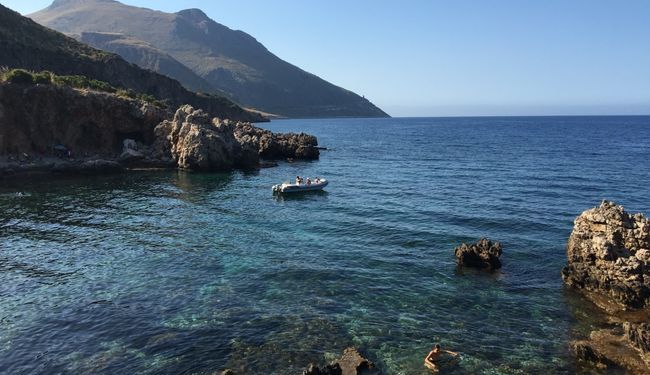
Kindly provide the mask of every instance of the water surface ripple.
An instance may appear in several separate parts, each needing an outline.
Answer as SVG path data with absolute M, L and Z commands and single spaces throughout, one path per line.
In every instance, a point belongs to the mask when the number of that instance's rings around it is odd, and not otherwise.
M 115 176 L 0 181 L 0 373 L 169 373 L 210 373 L 229 366 L 247 373 L 297 373 L 310 362 L 326 363 L 350 345 L 362 347 L 388 374 L 425 374 L 421 359 L 436 341 L 463 353 L 462 362 L 445 373 L 571 373 L 582 370 L 569 358 L 568 342 L 597 324 L 596 310 L 562 285 L 559 272 L 565 261 L 565 243 L 576 215 L 607 197 L 635 212 L 650 213 L 650 117 L 553 117 L 543 118 L 352 119 L 275 121 L 264 126 L 275 131 L 303 131 L 317 135 L 325 150 L 320 161 L 288 163 L 251 173 L 208 174 L 177 172 L 146 172 Z M 504 243 L 503 270 L 493 275 L 455 269 L 453 246 L 487 235 Z M 331 182 L 325 193 L 274 199 L 269 186 L 298 175 L 327 177 Z

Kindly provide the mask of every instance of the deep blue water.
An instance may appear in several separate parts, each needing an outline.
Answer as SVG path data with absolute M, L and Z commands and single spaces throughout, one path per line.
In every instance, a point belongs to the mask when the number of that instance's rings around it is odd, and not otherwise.
M 571 360 L 568 342 L 599 323 L 598 311 L 579 296 L 563 287 L 560 276 L 573 218 L 607 197 L 634 212 L 650 213 L 650 117 L 533 117 L 529 118 L 488 118 L 285 120 L 263 125 L 273 131 L 303 131 L 317 135 L 324 150 L 319 161 L 288 163 L 251 173 L 208 174 L 177 172 L 138 172 L 117 176 L 0 181 L 0 373 L 209 373 L 228 367 L 247 373 L 296 374 L 310 362 L 326 363 L 351 345 L 361 347 L 388 374 L 426 374 L 421 360 L 434 343 L 462 352 L 462 361 L 444 373 L 520 374 L 585 372 Z M 452 249 L 463 241 L 475 241 L 483 235 L 504 243 L 503 270 L 494 274 L 456 270 Z M 326 193 L 276 199 L 271 194 L 270 186 L 299 175 L 325 177 L 331 181 Z

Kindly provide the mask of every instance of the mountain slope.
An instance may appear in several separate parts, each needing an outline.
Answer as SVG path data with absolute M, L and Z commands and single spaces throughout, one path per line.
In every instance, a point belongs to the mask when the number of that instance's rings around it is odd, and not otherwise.
M 123 34 L 115 33 L 83 32 L 80 36 L 75 36 L 76 39 L 95 48 L 118 54 L 127 61 L 143 68 L 158 72 L 176 80 L 183 84 L 188 89 L 196 92 L 219 93 L 219 91 L 206 81 L 184 65 L 176 60 L 171 56 L 156 48 L 148 43 Z
M 112 32 L 124 34 L 146 42 L 187 66 L 213 86 L 227 93 L 239 103 L 265 111 L 295 117 L 388 116 L 366 99 L 354 93 L 331 84 L 280 59 L 249 35 L 241 31 L 234 31 L 210 19 L 199 9 L 191 9 L 172 14 L 129 6 L 112 0 L 56 0 L 50 7 L 29 16 L 40 23 L 66 33 L 77 34 L 84 32 Z
M 223 97 L 199 95 L 185 89 L 181 84 L 174 80 L 154 72 L 143 69 L 127 62 L 117 55 L 92 48 L 60 33 L 42 26 L 0 4 L 0 66 L 29 69 L 35 71 L 48 70 L 61 75 L 82 75 L 109 83 L 114 86 L 131 89 L 137 92 L 149 94 L 157 98 L 167 100 L 173 107 L 189 103 L 217 116 L 252 121 L 260 120 L 259 116 L 245 111 L 240 107 Z

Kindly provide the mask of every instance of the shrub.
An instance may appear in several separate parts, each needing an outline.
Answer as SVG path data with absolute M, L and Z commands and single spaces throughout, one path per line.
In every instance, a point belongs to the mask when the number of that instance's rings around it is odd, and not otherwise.
M 90 88 L 95 90 L 107 92 L 112 93 L 116 93 L 117 89 L 108 83 L 100 80 L 93 79 L 88 82 Z
M 49 84 L 52 82 L 52 78 L 53 74 L 51 72 L 47 71 L 43 71 L 41 72 L 32 74 L 33 79 L 33 83 L 38 84 Z
M 33 84 L 34 82 L 33 75 L 29 72 L 25 70 L 21 69 L 12 69 L 5 73 L 3 79 L 7 82 L 18 84 Z
M 54 76 L 53 81 L 56 84 L 62 86 L 68 86 L 76 88 L 88 88 L 88 78 L 84 76 L 74 75 L 69 76 Z
M 119 97 L 139 100 L 144 101 L 163 108 L 168 107 L 168 102 L 159 100 L 155 96 L 147 94 L 139 93 L 131 89 L 117 88 L 106 82 L 94 79 L 89 79 L 88 77 L 80 75 L 73 75 L 65 76 L 57 75 L 49 71 L 44 71 L 35 73 L 22 69 L 9 69 L 4 67 L 0 67 L 0 82 L 7 82 L 19 84 L 52 84 L 80 89 L 87 89 L 115 94 Z

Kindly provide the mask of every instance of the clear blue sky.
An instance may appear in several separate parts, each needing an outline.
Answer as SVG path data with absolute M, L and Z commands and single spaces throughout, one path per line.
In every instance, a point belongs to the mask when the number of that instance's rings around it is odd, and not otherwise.
M 231 28 L 243 30 L 252 35 L 278 56 L 333 83 L 362 94 L 394 116 L 597 114 L 650 114 L 650 0 L 568 0 L 508 1 L 366 0 L 350 1 L 336 0 L 318 1 L 290 0 L 181 0 L 177 1 L 123 0 L 127 4 L 173 12 L 188 8 L 200 8 L 215 20 Z M 49 5 L 50 0 L 0 0 L 3 4 L 26 15 Z

